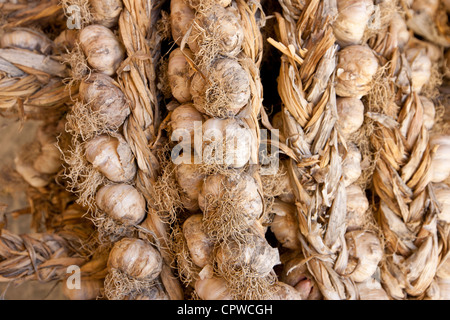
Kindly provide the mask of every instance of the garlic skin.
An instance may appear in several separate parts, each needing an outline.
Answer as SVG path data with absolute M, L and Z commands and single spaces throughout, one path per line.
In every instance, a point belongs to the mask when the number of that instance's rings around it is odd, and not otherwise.
M 84 103 L 88 104 L 88 108 L 95 112 L 99 112 L 105 120 L 105 126 L 112 129 L 120 127 L 131 112 L 125 95 L 119 87 L 118 83 L 112 78 L 105 74 L 99 73 L 92 73 L 89 77 L 81 81 L 79 89 L 80 98 Z
M 105 26 L 93 24 L 83 28 L 79 34 L 79 42 L 90 66 L 98 72 L 111 76 L 115 74 L 119 66 L 125 58 L 125 50 L 113 32 Z
M 390 22 L 389 31 L 390 35 L 391 35 L 395 38 L 395 42 L 397 45 L 397 47 L 401 49 L 405 47 L 409 41 L 410 37 L 410 33 L 406 24 L 405 20 L 400 14 L 396 12 Z
M 235 119 L 221 119 L 211 118 L 203 123 L 202 130 L 202 138 L 194 142 L 194 147 L 197 154 L 201 155 L 203 163 L 217 164 L 232 168 L 243 168 L 251 159 L 252 151 L 255 147 L 255 139 L 250 131 L 242 121 Z
M 368 93 L 371 88 L 371 82 L 378 69 L 378 61 L 372 50 L 367 45 L 351 45 L 340 50 L 338 54 L 338 64 L 336 70 L 336 87 L 335 85 L 336 94 L 341 97 L 351 97 L 360 98 Z
M 378 264 L 381 260 L 383 256 L 383 252 L 380 241 L 376 235 L 368 231 L 360 230 L 347 232 L 345 236 L 350 258 L 346 269 L 345 273 L 351 279 L 356 282 L 363 282 L 369 279 L 375 272 L 377 270 Z
M 424 125 L 426 129 L 431 130 L 433 127 L 435 122 L 436 112 L 434 104 L 431 100 L 424 96 L 419 96 L 421 103 L 423 107 L 423 125 Z
M 416 92 L 420 92 L 422 88 L 429 80 L 431 76 L 431 70 L 432 64 L 430 59 L 424 50 L 417 48 L 408 48 L 405 53 L 407 59 L 410 64 L 411 72 L 411 78 L 412 90 Z
M 115 184 L 113 185 L 105 185 L 98 190 L 95 197 L 97 206 L 112 218 L 121 222 L 127 225 L 137 225 L 144 220 L 146 213 L 146 203 L 144 198 L 141 193 L 137 191 L 134 187 L 128 184 Z
M 103 279 L 87 279 L 81 278 L 80 289 L 74 288 L 70 289 L 63 281 L 62 290 L 64 296 L 71 300 L 94 300 L 101 295 L 101 291 L 103 288 Z
M 249 101 L 251 93 L 250 90 L 250 81 L 248 73 L 244 69 L 236 60 L 228 58 L 217 58 L 208 70 L 204 77 L 198 72 L 195 73 L 191 82 L 190 92 L 195 106 L 200 112 L 211 116 L 222 117 L 228 117 L 236 115 Z
M 299 238 L 299 231 L 298 222 L 296 216 L 296 206 L 291 204 L 280 202 L 282 201 L 276 201 L 272 207 L 272 211 L 275 212 L 275 215 L 271 224 L 270 223 L 270 228 L 273 233 L 278 241 L 283 247 L 294 250 L 301 250 L 301 244 Z
M 230 5 L 232 1 L 230 0 L 218 0 L 214 1 L 208 0 L 188 0 L 190 6 L 195 9 L 205 7 L 207 8 L 214 4 L 219 5 L 223 7 L 226 7 Z
M 117 24 L 121 11 L 122 13 L 123 5 L 121 0 L 88 0 L 92 8 L 91 13 L 93 17 L 93 21 L 95 24 L 99 24 L 111 29 L 113 27 Z
M 175 167 L 175 174 L 178 184 L 182 190 L 183 194 L 188 198 L 188 204 L 187 209 L 192 212 L 193 211 L 197 211 L 199 208 L 198 201 L 199 193 L 202 187 L 206 175 L 201 173 L 198 165 L 192 162 L 193 163 L 181 163 Z
M 195 290 L 199 297 L 203 300 L 233 300 L 230 292 L 227 286 L 227 282 L 222 278 L 214 277 L 206 278 L 197 280 L 195 284 Z
M 363 189 L 359 186 L 355 184 L 346 187 L 347 199 L 347 204 L 346 206 L 347 210 L 346 223 L 347 227 L 347 231 L 351 231 L 363 228 L 367 222 L 367 218 L 366 213 L 369 208 L 369 202 Z
M 205 216 L 207 216 L 209 210 L 214 210 L 211 206 L 211 198 L 214 201 L 218 201 L 223 198 L 225 194 L 236 194 L 236 199 L 232 199 L 239 202 L 239 208 L 242 220 L 249 226 L 253 225 L 255 221 L 259 218 L 263 211 L 263 203 L 256 183 L 253 177 L 247 174 L 241 175 L 238 180 L 234 180 L 221 174 L 217 174 L 213 175 L 209 175 L 205 180 L 198 196 L 198 203 Z M 237 199 L 239 197 L 244 197 L 241 199 Z
M 44 34 L 40 32 L 27 28 L 23 28 L 18 27 L 7 30 L 0 35 L 0 48 L 17 48 L 26 49 L 32 51 L 36 51 L 40 53 L 45 55 L 49 55 L 52 53 L 54 45 L 52 41 Z
M 202 229 L 202 221 L 203 217 L 202 214 L 195 214 L 186 219 L 182 226 L 183 234 L 190 252 L 190 256 L 195 265 L 202 268 L 211 263 L 213 248 L 214 250 L 214 242 Z
M 79 30 L 75 29 L 65 29 L 54 39 L 54 43 L 56 47 L 60 48 L 65 51 L 72 51 L 74 48 L 78 40 L 78 34 Z
M 192 24 L 194 20 L 195 16 L 195 12 L 188 4 L 188 0 L 172 0 L 170 3 L 170 16 L 171 30 L 172 38 L 179 47 L 183 38 Z
M 137 280 L 145 280 L 150 281 L 156 279 L 161 272 L 163 261 L 159 252 L 149 243 L 137 238 L 124 238 L 113 244 L 107 263 L 109 269 L 114 268 Z
M 347 145 L 347 153 L 346 153 L 342 164 L 343 180 L 345 187 L 349 186 L 358 180 L 362 173 L 361 166 L 362 155 L 357 147 L 354 143 L 349 142 Z
M 91 163 L 95 169 L 99 170 L 105 177 L 114 182 L 127 182 L 134 178 L 137 170 L 133 154 L 129 146 L 121 135 L 117 134 L 114 136 L 103 134 L 86 141 L 85 148 L 86 160 Z
M 211 49 L 212 48 L 208 46 L 212 43 L 211 39 L 214 39 L 214 50 L 218 54 L 230 57 L 234 57 L 242 50 L 241 48 L 244 38 L 244 31 L 241 25 L 238 11 L 231 7 L 225 8 L 219 4 L 214 4 L 207 12 L 197 15 L 194 21 L 192 32 L 190 36 L 189 43 L 190 48 L 196 55 L 203 54 L 208 54 Z M 205 52 L 200 51 L 204 45 Z
M 334 34 L 338 42 L 342 47 L 354 44 L 360 44 L 362 40 L 364 33 L 370 18 L 373 13 L 375 8 L 372 0 L 338 0 L 337 3 L 338 14 L 336 19 L 333 24 Z
M 194 139 L 195 131 L 198 125 L 199 131 L 203 121 L 203 117 L 201 113 L 196 109 L 192 103 L 185 103 L 175 108 L 172 113 L 170 119 L 170 123 L 171 137 L 172 141 L 177 141 L 181 143 L 184 137 L 190 136 L 190 140 L 189 144 L 192 145 L 194 144 Z
M 15 169 L 27 183 L 36 188 L 41 188 L 46 186 L 50 183 L 50 179 L 44 176 L 39 172 L 31 165 L 24 163 L 24 161 L 18 157 L 14 158 Z
M 390 300 L 390 299 L 386 292 L 382 287 L 380 283 L 380 282 L 373 278 L 370 278 L 363 282 L 357 283 L 356 284 L 359 294 L 360 301 L 361 300 Z
M 434 184 L 434 191 L 436 199 L 441 207 L 441 209 L 439 213 L 438 214 L 438 220 L 446 223 L 450 223 L 450 187 L 446 184 L 444 183 Z
M 411 6 L 411 9 L 418 13 L 423 13 L 433 18 L 435 14 L 438 9 L 440 2 L 439 0 L 414 0 Z
M 39 154 L 34 161 L 33 166 L 38 172 L 46 174 L 55 174 L 60 170 L 62 165 L 61 154 L 59 150 L 56 145 L 56 141 L 50 143 L 46 143 L 41 146 L 41 150 Z
M 272 295 L 271 300 L 304 300 L 302 297 L 300 292 L 299 292 L 293 287 L 285 283 L 281 282 L 277 282 L 275 285 L 276 290 L 274 294 Z
M 338 97 L 336 100 L 336 105 L 338 114 L 338 118 L 337 123 L 343 135 L 346 137 L 355 132 L 362 126 L 364 119 L 364 104 L 360 99 L 351 97 L 347 98 L 343 97 Z
M 191 96 L 190 89 L 191 83 L 190 78 L 191 68 L 184 54 L 180 48 L 176 48 L 171 52 L 169 56 L 168 69 L 168 75 L 169 83 L 173 97 L 181 104 L 191 101 Z M 188 49 L 184 48 L 185 55 L 189 55 L 192 60 L 192 52 Z
M 249 235 L 248 241 L 244 243 L 239 243 L 234 240 L 227 241 L 227 245 L 220 246 L 217 250 L 216 255 L 216 259 L 219 270 L 230 270 L 230 268 L 234 270 L 242 268 L 247 268 L 256 274 L 261 277 L 267 276 L 273 270 L 274 266 L 280 264 L 280 259 L 278 249 L 270 246 L 264 238 L 256 234 Z
M 429 144 L 431 148 L 438 147 L 435 153 L 431 157 L 432 176 L 431 181 L 436 183 L 443 182 L 450 174 L 450 135 L 435 135 L 430 137 Z

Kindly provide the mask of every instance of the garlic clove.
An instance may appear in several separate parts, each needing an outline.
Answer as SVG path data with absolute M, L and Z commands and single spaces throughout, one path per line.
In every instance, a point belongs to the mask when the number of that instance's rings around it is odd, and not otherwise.
M 347 145 L 347 152 L 344 157 L 342 165 L 343 179 L 344 184 L 346 187 L 349 186 L 358 180 L 362 173 L 361 166 L 362 155 L 357 147 L 354 143 L 349 142 Z
M 431 160 L 432 176 L 431 181 L 436 183 L 443 182 L 450 174 L 450 135 L 434 135 L 430 137 L 429 144 L 431 148 L 437 147 L 436 153 L 432 153 Z
M 189 29 L 191 27 L 195 17 L 195 12 L 188 4 L 188 0 L 171 0 L 170 5 L 170 15 L 171 31 L 172 37 L 175 43 L 180 46 L 183 38 Z
M 103 134 L 86 141 L 85 148 L 86 158 L 92 165 L 109 179 L 114 182 L 127 182 L 134 178 L 137 170 L 133 154 L 129 146 L 121 135 L 117 134 L 114 136 Z
M 302 296 L 300 292 L 293 287 L 285 283 L 278 281 L 275 285 L 275 291 L 271 298 L 273 300 L 305 300 Z
M 127 225 L 137 225 L 144 220 L 146 213 L 146 203 L 144 198 L 141 193 L 132 186 L 127 184 L 116 184 L 114 185 L 105 185 L 98 190 L 96 194 L 96 203 L 100 210 L 104 211 L 106 213 L 112 218 L 121 222 Z
M 202 222 L 203 217 L 202 214 L 195 214 L 186 219 L 182 226 L 183 234 L 190 252 L 190 256 L 193 262 L 199 267 L 203 268 L 211 262 L 213 249 L 214 249 L 214 243 L 210 237 L 203 231 Z
M 195 290 L 199 297 L 203 300 L 233 300 L 230 291 L 227 286 L 227 282 L 222 278 L 214 277 L 206 278 L 197 280 L 195 284 Z
M 118 20 L 123 8 L 123 4 L 121 0 L 90 0 L 89 2 L 91 9 L 92 19 L 93 23 L 102 25 L 108 28 L 111 28 L 117 25 Z
M 299 232 L 298 222 L 296 216 L 296 206 L 291 204 L 280 202 L 282 201 L 276 201 L 273 205 L 271 209 L 275 214 L 273 220 L 270 225 L 270 229 L 274 234 L 279 243 L 284 247 L 288 249 L 297 250 L 301 250 L 301 244 L 299 238 Z
M 389 297 L 386 292 L 382 287 L 380 283 L 380 282 L 373 278 L 369 278 L 363 282 L 357 283 L 356 284 L 359 294 L 359 299 L 362 300 L 390 300 Z
M 367 211 L 369 207 L 369 203 L 365 193 L 363 189 L 359 186 L 355 184 L 346 187 L 347 199 L 347 214 L 346 219 L 347 231 L 362 229 L 366 224 L 368 219 L 367 215 Z
M 346 137 L 355 132 L 362 126 L 364 119 L 364 104 L 360 99 L 351 97 L 347 98 L 340 97 L 336 99 L 336 105 L 338 114 L 338 118 L 337 123 L 343 135 Z
M 192 52 L 188 49 L 184 49 L 184 54 L 180 48 L 176 48 L 171 52 L 169 56 L 168 69 L 168 75 L 169 83 L 171 90 L 172 94 L 176 100 L 182 104 L 191 101 L 192 95 L 191 97 L 190 89 L 191 83 L 190 78 L 191 68 L 189 63 L 185 56 L 186 53 L 192 60 Z

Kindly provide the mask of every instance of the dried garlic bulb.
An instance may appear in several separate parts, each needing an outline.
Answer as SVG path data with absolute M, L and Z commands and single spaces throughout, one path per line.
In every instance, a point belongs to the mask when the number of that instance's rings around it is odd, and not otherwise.
M 183 234 L 190 252 L 190 256 L 192 260 L 197 266 L 202 268 L 211 262 L 212 254 L 214 247 L 214 241 L 203 231 L 202 224 L 203 214 L 195 214 L 186 219 L 182 226 Z
M 433 185 L 435 186 L 434 191 L 436 199 L 441 207 L 440 209 L 441 209 L 438 214 L 438 220 L 442 221 L 446 223 L 450 223 L 450 188 L 447 184 L 441 183 Z
M 34 168 L 35 167 L 25 162 L 19 157 L 15 157 L 14 161 L 15 169 L 26 182 L 35 188 L 39 188 L 47 186 L 51 180 L 49 178 L 43 175 Z
M 0 48 L 10 48 L 8 47 L 26 49 L 32 51 L 36 51 L 40 53 L 45 55 L 49 55 L 52 53 L 54 45 L 52 41 L 44 34 L 35 30 L 27 28 L 23 28 L 17 27 L 6 31 L 0 34 Z
M 298 291 L 293 287 L 285 283 L 281 282 L 277 282 L 275 285 L 275 290 L 276 290 L 272 296 L 271 295 L 271 300 L 304 300 L 302 297 L 300 292 Z
M 195 73 L 191 82 L 191 86 L 190 90 L 195 107 L 201 112 L 212 116 L 223 117 L 235 116 L 249 101 L 250 97 L 250 80 L 247 71 L 241 66 L 239 62 L 234 59 L 226 58 L 218 58 L 212 64 L 207 73 L 203 75 L 199 72 Z
M 194 26 L 189 41 L 189 45 L 192 51 L 197 55 L 212 55 L 211 60 L 218 54 L 231 57 L 236 56 L 241 50 L 241 46 L 244 39 L 244 31 L 241 25 L 239 14 L 235 8 L 231 7 L 225 8 L 219 4 L 215 4 L 207 12 L 197 15 L 194 21 Z
M 156 279 L 161 272 L 163 261 L 159 252 L 149 243 L 140 239 L 134 238 L 124 238 L 113 244 L 108 260 L 108 269 L 116 269 L 133 278 L 139 280 L 145 280 L 150 281 Z
M 440 0 L 414 0 L 411 7 L 415 12 L 419 13 L 423 13 L 433 18 L 435 14 L 438 9 L 440 2 Z
M 106 74 L 98 73 L 92 73 L 89 77 L 80 82 L 79 94 L 82 101 L 87 104 L 90 109 L 95 112 L 99 112 L 104 119 L 106 128 L 117 128 L 121 126 L 130 113 L 130 109 L 126 97 L 115 80 Z
M 369 207 L 369 202 L 363 189 L 359 185 L 353 184 L 347 187 L 346 186 L 347 200 L 347 206 L 346 204 L 347 213 L 346 217 L 347 231 L 357 230 L 363 228 L 367 222 L 367 211 Z
M 184 203 L 186 208 L 190 211 L 195 211 L 199 209 L 198 201 L 199 193 L 202 187 L 204 179 L 206 178 L 205 174 L 201 173 L 200 170 L 199 165 L 192 162 L 193 163 L 181 163 L 175 167 L 175 173 L 176 179 L 183 193 L 187 198 L 187 203 Z
M 383 252 L 379 238 L 374 234 L 368 231 L 360 230 L 347 232 L 345 236 L 350 258 L 345 272 L 354 282 L 363 282 L 369 279 L 375 272 L 377 270 L 378 264 L 381 260 L 383 256 Z
M 90 66 L 99 72 L 111 76 L 115 74 L 117 69 L 124 59 L 125 55 L 125 51 L 117 36 L 109 29 L 101 25 L 89 25 L 81 30 L 79 34 L 79 42 Z
M 188 5 L 187 0 L 170 0 L 170 18 L 171 30 L 172 38 L 179 47 L 183 38 L 191 26 L 195 17 L 195 11 Z
M 419 96 L 421 103 L 423 107 L 423 125 L 424 125 L 426 129 L 430 130 L 433 128 L 435 121 L 436 114 L 436 110 L 434 104 L 431 100 L 424 96 Z
M 203 122 L 203 117 L 201 113 L 196 109 L 192 103 L 185 103 L 175 108 L 172 113 L 170 119 L 170 124 L 171 136 L 172 140 L 177 140 L 178 142 L 182 142 L 184 137 L 190 137 L 190 144 L 193 145 L 196 126 L 200 128 Z
M 104 211 L 106 213 L 112 218 L 128 225 L 137 225 L 145 219 L 146 211 L 146 203 L 144 198 L 141 193 L 132 186 L 128 184 L 116 184 L 112 185 L 105 185 L 98 190 L 96 194 L 96 203 L 100 210 Z
M 363 282 L 361 282 L 356 284 L 359 294 L 359 299 L 362 300 L 390 300 L 389 297 L 386 292 L 382 287 L 380 283 L 380 282 L 373 278 L 370 278 Z
M 56 145 L 56 141 L 50 143 L 46 143 L 41 146 L 40 154 L 35 158 L 33 165 L 36 170 L 41 173 L 48 174 L 52 174 L 56 173 L 61 169 L 62 163 L 61 157 L 61 153 Z
M 207 217 L 208 211 L 215 208 L 226 195 L 230 197 L 229 201 L 235 201 L 238 206 L 240 218 L 243 221 L 249 226 L 253 225 L 255 221 L 259 218 L 263 211 L 263 204 L 258 187 L 253 177 L 247 174 L 240 175 L 236 180 L 221 174 L 215 174 L 207 177 L 204 182 L 198 197 L 198 200 L 200 208 Z
M 126 182 L 131 180 L 135 175 L 137 170 L 133 154 L 129 146 L 125 140 L 121 135 L 117 134 L 114 136 L 103 134 L 87 141 L 85 146 L 86 158 L 92 165 L 110 180 L 114 182 Z
M 271 208 L 275 215 L 271 224 L 270 223 L 270 228 L 273 233 L 278 241 L 283 247 L 294 250 L 301 250 L 301 244 L 299 238 L 299 232 L 298 222 L 296 216 L 296 206 L 288 203 L 284 203 L 280 201 L 276 201 Z
M 240 243 L 234 240 L 227 241 L 227 244 L 219 247 L 216 254 L 216 259 L 219 270 L 237 270 L 243 268 L 247 268 L 259 276 L 263 277 L 268 275 L 273 270 L 274 266 L 280 264 L 280 259 L 278 249 L 271 247 L 265 239 L 265 238 L 255 234 L 251 234 L 247 238 L 245 242 Z
M 87 279 L 81 278 L 80 287 L 79 289 L 75 288 L 70 288 L 65 284 L 63 282 L 62 291 L 64 296 L 71 300 L 94 300 L 100 296 L 101 296 L 101 291 L 103 288 L 103 279 Z
M 436 152 L 432 155 L 431 159 L 432 175 L 431 181 L 436 183 L 445 181 L 450 174 L 450 136 L 446 135 L 435 135 L 430 138 L 429 143 L 431 148 L 438 146 Z
M 94 23 L 102 25 L 108 28 L 114 27 L 117 23 L 121 12 L 123 8 L 122 0 L 89 0 L 91 7 L 92 20 Z
M 337 123 L 343 135 L 347 137 L 351 134 L 355 132 L 362 126 L 364 119 L 364 104 L 360 99 L 351 97 L 347 98 L 343 97 L 336 98 L 336 105 L 338 114 L 338 118 Z
M 195 290 L 201 300 L 233 300 L 229 290 L 227 286 L 227 282 L 222 278 L 214 277 L 208 278 L 200 279 L 195 282 Z
M 180 48 L 176 48 L 171 52 L 169 56 L 168 69 L 168 75 L 169 83 L 173 97 L 180 103 L 186 103 L 191 101 L 191 96 L 190 89 L 191 83 L 190 78 L 191 68 L 185 55 L 186 53 L 192 60 L 192 54 L 189 49 L 184 49 L 182 52 Z
M 252 152 L 255 147 L 255 139 L 250 129 L 248 129 L 244 122 L 236 119 L 221 119 L 211 118 L 203 123 L 202 132 L 202 139 L 198 139 L 194 144 L 195 150 L 201 156 L 204 163 L 223 165 L 224 167 L 241 168 L 247 164 L 251 159 Z
M 357 147 L 354 143 L 349 142 L 347 145 L 347 152 L 344 157 L 342 165 L 343 179 L 344 184 L 346 187 L 357 181 L 361 174 L 362 173 L 361 166 L 362 155 Z
M 419 48 L 410 48 L 405 51 L 406 58 L 410 64 L 411 72 L 411 80 L 412 90 L 416 92 L 420 92 L 423 86 L 428 83 L 431 76 L 431 70 L 432 64 L 430 59 L 427 55 L 425 51 Z
M 345 46 L 355 44 L 360 44 L 368 23 L 373 13 L 375 8 L 372 0 L 336 0 L 337 4 L 338 14 L 336 19 L 333 24 L 334 35 L 341 46 Z
M 395 38 L 395 41 L 397 45 L 396 47 L 400 48 L 400 49 L 405 47 L 409 41 L 410 37 L 410 33 L 408 30 L 405 19 L 397 12 L 395 12 L 391 20 L 390 21 L 389 30 L 389 34 Z
M 367 45 L 351 45 L 340 50 L 338 54 L 338 64 L 336 70 L 336 95 L 343 97 L 351 97 L 360 98 L 370 92 L 372 80 L 378 69 L 378 61 L 372 50 Z

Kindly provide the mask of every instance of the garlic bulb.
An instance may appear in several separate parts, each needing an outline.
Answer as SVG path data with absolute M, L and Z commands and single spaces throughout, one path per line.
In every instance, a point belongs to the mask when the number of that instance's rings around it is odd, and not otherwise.
M 424 125 L 426 129 L 431 130 L 434 125 L 435 121 L 436 112 L 434 104 L 431 100 L 424 96 L 419 96 L 421 103 L 423 107 L 423 125 Z
M 125 50 L 113 32 L 108 28 L 101 25 L 89 25 L 81 30 L 79 34 L 79 42 L 90 66 L 98 72 L 111 76 L 115 74 L 117 69 L 124 59 L 125 55 Z
M 362 173 L 361 166 L 362 155 L 357 147 L 354 143 L 349 142 L 347 145 L 347 152 L 344 157 L 342 165 L 343 179 L 344 184 L 346 187 L 357 181 L 361 174 Z
M 186 195 L 189 204 L 186 208 L 190 211 L 195 211 L 199 209 L 198 201 L 199 193 L 202 187 L 205 178 L 205 174 L 201 173 L 199 169 L 199 165 L 192 163 L 181 163 L 175 167 L 175 173 L 176 179 L 184 195 Z
M 294 256 L 283 262 L 283 268 L 279 277 L 281 281 L 291 286 L 295 287 L 298 283 L 306 278 L 308 273 L 307 265 L 304 257 L 300 252 Z
M 436 183 L 445 181 L 450 174 L 450 136 L 446 135 L 435 135 L 430 138 L 429 143 L 431 148 L 438 147 L 435 153 L 431 157 L 432 176 L 431 181 Z
M 90 0 L 89 2 L 92 8 L 91 12 L 94 23 L 102 25 L 108 28 L 114 27 L 117 23 L 121 12 L 123 8 L 122 0 Z
M 360 98 L 370 92 L 372 80 L 378 69 L 378 60 L 370 48 L 365 45 L 351 45 L 340 50 L 338 54 L 338 64 L 336 70 L 336 85 L 335 89 L 338 96 L 345 97 L 351 97 Z
M 383 256 L 383 252 L 379 238 L 374 234 L 368 231 L 360 230 L 347 232 L 345 236 L 350 258 L 345 272 L 354 282 L 363 282 L 369 279 L 375 272 L 377 270 L 378 264 L 381 260 Z
M 99 73 L 92 73 L 89 77 L 80 82 L 79 94 L 82 101 L 87 104 L 92 111 L 99 112 L 104 117 L 105 125 L 109 128 L 117 128 L 121 126 L 130 113 L 130 109 L 125 96 L 118 84 L 114 79 L 105 74 Z
M 346 187 L 347 199 L 347 203 L 346 207 L 347 211 L 346 219 L 347 231 L 357 230 L 363 228 L 367 222 L 367 211 L 369 207 L 369 202 L 363 189 L 359 186 L 355 184 Z
M 31 165 L 23 161 L 20 157 L 16 157 L 14 160 L 16 170 L 25 181 L 33 187 L 38 188 L 45 187 L 50 183 L 50 179 L 39 172 Z
M 233 207 L 238 211 L 240 221 L 250 226 L 259 218 L 263 211 L 263 203 L 256 183 L 253 177 L 247 174 L 244 174 L 234 179 L 221 174 L 215 174 L 207 177 L 204 182 L 201 190 L 198 196 L 198 203 L 206 218 L 208 216 L 210 210 L 215 210 L 217 205 L 223 205 L 224 196 L 230 196 L 227 200 L 233 203 Z
M 277 282 L 275 285 L 275 291 L 271 298 L 273 300 L 304 300 L 299 292 L 293 287 L 285 283 L 281 282 Z
M 171 52 L 169 56 L 168 69 L 168 75 L 169 83 L 171 90 L 172 94 L 177 101 L 181 103 L 188 103 L 191 99 L 190 87 L 191 85 L 190 76 L 191 68 L 184 54 L 180 48 L 176 48 Z M 184 49 L 185 54 L 190 55 L 192 60 L 192 54 L 189 49 Z
M 411 80 L 412 90 L 416 92 L 420 92 L 423 86 L 428 83 L 431 76 L 431 70 L 432 64 L 430 59 L 427 55 L 425 51 L 419 48 L 408 48 L 405 53 L 407 59 L 410 64 L 411 72 Z
M 439 0 L 414 0 L 411 7 L 415 12 L 419 13 L 423 13 L 429 16 L 430 17 L 434 17 L 435 14 L 438 9 L 440 2 Z
M 196 109 L 192 103 L 187 103 L 180 105 L 174 109 L 171 115 L 170 120 L 171 137 L 172 141 L 177 141 L 181 143 L 185 137 L 190 137 L 189 145 L 193 145 L 194 143 L 195 130 L 198 128 L 199 132 L 203 122 L 203 118 L 201 113 Z
M 60 170 L 62 165 L 61 154 L 59 150 L 56 145 L 56 140 L 52 143 L 47 143 L 41 146 L 40 154 L 35 158 L 33 165 L 36 170 L 41 173 L 48 174 L 52 174 L 56 173 Z
M 399 13 L 395 12 L 391 20 L 390 21 L 389 30 L 389 34 L 395 38 L 395 42 L 397 45 L 396 47 L 400 48 L 400 49 L 405 47 L 409 41 L 410 37 L 410 33 L 406 24 L 405 20 Z
M 62 290 L 64 296 L 71 300 L 94 300 L 100 296 L 101 296 L 101 291 L 103 288 L 103 279 L 87 279 L 81 278 L 80 288 L 69 288 L 67 284 L 63 283 Z
M 205 163 L 222 165 L 226 167 L 241 168 L 251 161 L 252 151 L 254 150 L 256 141 L 250 129 L 247 128 L 244 122 L 236 119 L 221 119 L 211 118 L 203 123 L 202 132 L 202 138 L 194 142 L 195 151 L 202 157 L 202 162 Z
M 112 218 L 128 225 L 137 225 L 145 219 L 146 211 L 146 203 L 144 198 L 141 193 L 137 191 L 134 187 L 128 184 L 116 184 L 114 185 L 105 185 L 98 190 L 96 194 L 96 203 L 100 210 L 104 211 L 106 213 Z
M 239 14 L 233 7 L 229 7 L 225 8 L 219 4 L 215 4 L 205 13 L 197 15 L 194 21 L 194 26 L 189 41 L 189 45 L 192 51 L 197 55 L 204 55 L 211 54 L 211 56 L 222 55 L 232 57 L 236 56 L 241 50 L 241 46 L 244 39 L 244 31 L 241 25 Z
M 296 216 L 296 206 L 286 203 L 280 201 L 276 201 L 272 207 L 272 211 L 275 212 L 275 215 L 271 224 L 270 223 L 270 228 L 273 233 L 278 241 L 283 247 L 294 250 L 301 250 L 301 244 L 299 238 L 299 232 L 298 222 Z
M 121 135 L 110 136 L 105 133 L 87 141 L 85 145 L 86 159 L 108 179 L 114 182 L 126 182 L 131 180 L 135 175 L 137 170 L 133 154 L 129 146 Z
M 195 214 L 186 219 L 182 226 L 183 234 L 190 252 L 190 256 L 192 260 L 197 266 L 202 268 L 211 262 L 212 256 L 212 252 L 214 248 L 214 243 L 210 237 L 202 230 L 202 221 L 203 217 L 202 214 Z
M 219 270 L 236 270 L 242 268 L 247 268 L 256 274 L 261 277 L 267 276 L 273 270 L 274 266 L 280 264 L 280 259 L 278 249 L 271 247 L 265 239 L 265 238 L 255 234 L 250 234 L 246 242 L 240 243 L 234 240 L 227 241 L 227 244 L 219 247 L 216 254 L 216 259 Z
M 113 244 L 108 260 L 108 269 L 116 269 L 137 280 L 146 280 L 150 281 L 157 278 L 161 271 L 163 262 L 160 253 L 149 243 L 140 239 L 134 238 L 124 238 Z
M 231 297 L 230 291 L 227 286 L 227 282 L 222 278 L 214 277 L 208 278 L 200 279 L 195 282 L 195 290 L 199 297 L 203 300 L 232 300 L 232 295 Z
M 346 137 L 355 132 L 362 126 L 364 119 L 364 104 L 360 99 L 351 97 L 348 98 L 340 97 L 336 99 L 336 103 L 338 115 L 337 123 L 343 135 Z
M 212 116 L 221 117 L 227 117 L 236 115 L 249 101 L 250 97 L 250 81 L 248 73 L 244 69 L 236 60 L 228 58 L 217 58 L 212 64 L 208 71 L 204 76 L 200 73 L 196 72 L 193 77 L 190 90 L 195 107 L 201 112 Z
M 195 17 L 195 11 L 188 5 L 187 0 L 170 0 L 170 15 L 171 31 L 172 37 L 175 43 L 180 46 L 183 38 L 191 26 Z
M 45 55 L 49 55 L 52 53 L 54 45 L 52 41 L 44 34 L 35 30 L 27 28 L 13 28 L 4 32 L 0 36 L 0 48 L 9 48 L 7 47 L 26 49 L 32 51 L 36 51 L 40 53 Z
M 345 46 L 355 44 L 360 44 L 368 23 L 375 8 L 372 0 L 338 0 L 337 3 L 338 14 L 336 19 L 333 24 L 334 35 L 341 46 Z
M 389 297 L 386 292 L 382 287 L 380 283 L 380 282 L 373 278 L 370 278 L 363 282 L 357 283 L 356 284 L 359 294 L 359 299 L 362 300 L 390 300 Z
M 442 221 L 446 223 L 450 223 L 450 188 L 447 184 L 441 183 L 433 185 L 435 186 L 434 190 L 436 199 L 441 207 L 441 209 L 439 213 L 438 214 L 438 220 Z

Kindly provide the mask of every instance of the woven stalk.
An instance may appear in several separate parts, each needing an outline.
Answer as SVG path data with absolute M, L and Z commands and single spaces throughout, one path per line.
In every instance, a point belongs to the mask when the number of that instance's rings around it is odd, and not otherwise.
M 420 98 L 421 88 L 413 88 L 412 82 L 405 86 L 400 84 L 401 72 L 410 72 L 411 66 L 405 55 L 407 48 L 395 48 L 391 44 L 386 26 L 368 43 L 379 52 L 385 73 L 383 77 L 387 80 L 383 85 L 375 84 L 374 89 L 369 95 L 368 111 L 366 115 L 376 123 L 376 129 L 370 140 L 373 149 L 380 151 L 373 177 L 373 190 L 378 199 L 376 205 L 378 222 L 382 231 L 385 243 L 385 257 L 381 267 L 381 281 L 389 296 L 394 299 L 423 298 L 435 278 L 440 256 L 445 255 L 446 245 L 442 244 L 437 224 L 438 205 L 435 199 L 431 177 L 431 158 L 433 151 L 429 144 L 430 131 L 425 128 L 423 113 L 424 109 Z M 383 104 L 376 106 L 370 102 L 380 88 L 384 89 Z M 448 241 L 444 237 L 444 243 Z
M 47 32 L 41 35 L 44 39 L 41 44 L 49 42 L 46 53 L 25 46 L 26 42 L 14 44 L 9 47 L 5 42 L 5 47 L 0 47 L 0 111 L 3 116 L 25 119 L 34 119 L 52 122 L 56 121 L 68 110 L 68 106 L 71 102 L 71 97 L 76 95 L 78 87 L 67 87 L 63 82 L 69 75 L 67 66 L 61 63 L 61 53 L 64 48 L 58 47 L 54 40 L 56 34 L 51 34 Z M 2 17 L 1 34 L 8 33 L 19 30 L 23 30 L 31 32 L 38 32 L 45 29 L 56 33 L 65 22 L 62 8 L 56 0 L 42 2 L 34 2 L 13 4 L 8 2 L 0 4 L 2 8 Z
M 282 101 L 283 134 L 286 138 L 285 142 L 295 156 L 290 156 L 288 163 L 289 176 L 296 200 L 299 235 L 306 264 L 325 299 L 357 299 L 357 290 L 351 279 L 342 275 L 347 267 L 348 253 L 344 236 L 346 231 L 346 192 L 342 177 L 342 157 L 338 149 L 340 143 L 345 143 L 340 136 L 335 124 L 337 120 L 336 97 L 333 80 L 335 71 L 337 47 L 330 22 L 336 14 L 336 8 L 332 1 L 280 2 L 284 14 L 276 14 L 278 23 L 279 43 L 273 40 L 270 42 L 283 53 L 278 81 L 278 91 Z

